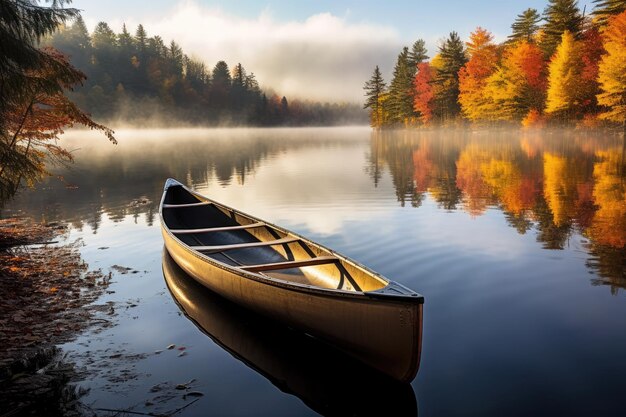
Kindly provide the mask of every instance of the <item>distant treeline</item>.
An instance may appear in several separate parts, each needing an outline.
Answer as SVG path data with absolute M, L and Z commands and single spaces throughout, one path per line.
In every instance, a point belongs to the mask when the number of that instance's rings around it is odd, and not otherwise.
M 590 127 L 621 122 L 626 130 L 626 0 L 594 0 L 595 6 L 590 16 L 585 16 L 574 0 L 548 0 L 548 4 L 542 15 L 532 7 L 520 14 L 512 25 L 512 32 L 505 43 L 496 44 L 491 33 L 479 26 L 471 35 L 465 44 L 454 31 L 441 43 L 437 54 L 428 62 L 424 40 L 417 40 L 410 49 L 406 46 L 398 57 L 390 84 L 386 86 L 378 66 L 364 88 L 367 97 L 364 107 L 369 108 L 371 125 L 375 127 L 482 124 L 520 124 L 539 128 L 547 123 L 570 123 Z
M 367 123 L 367 114 L 356 104 L 321 103 L 288 99 L 261 89 L 253 73 L 248 73 L 240 63 L 231 68 L 223 61 L 219 61 L 211 70 L 202 62 L 188 56 L 174 40 L 167 45 L 160 36 L 149 37 L 141 23 L 133 36 L 124 25 L 121 33 L 116 33 L 104 22 L 98 23 L 93 33 L 89 33 L 82 18 L 78 16 L 71 25 L 63 26 L 48 39 L 47 44 L 68 55 L 72 64 L 88 76 L 84 84 L 68 95 L 78 106 L 100 120 L 122 119 L 129 122 L 196 123 L 206 125 L 242 125 L 265 126 L 294 125 L 330 125 Z

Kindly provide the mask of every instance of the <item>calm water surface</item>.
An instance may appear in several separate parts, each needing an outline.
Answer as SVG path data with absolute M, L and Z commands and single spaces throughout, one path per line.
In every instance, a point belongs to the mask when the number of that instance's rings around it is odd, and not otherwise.
M 76 150 L 76 164 L 31 191 L 25 191 L 1 215 L 27 214 L 50 221 L 63 220 L 72 224 L 69 241 L 81 240 L 83 256 L 92 268 L 112 272 L 113 283 L 99 304 L 113 303 L 115 327 L 87 334 L 63 347 L 79 368 L 94 372 L 80 385 L 90 390 L 83 400 L 92 407 L 168 412 L 192 402 L 173 386 L 195 379 L 190 385 L 205 395 L 179 414 L 232 416 L 349 415 L 548 415 L 624 416 L 626 380 L 626 207 L 625 148 L 621 138 L 589 136 L 585 134 L 455 133 L 372 133 L 367 127 L 257 130 L 130 130 L 118 132 L 119 146 L 86 132 L 71 132 L 64 137 L 65 145 Z M 174 177 L 214 199 L 310 237 L 425 295 L 422 367 L 413 383 L 404 385 L 385 379 L 311 339 L 252 316 L 197 287 L 164 254 L 156 210 L 165 178 Z M 137 272 L 122 274 L 116 266 L 128 267 Z M 186 349 L 182 351 L 165 349 L 170 343 Z

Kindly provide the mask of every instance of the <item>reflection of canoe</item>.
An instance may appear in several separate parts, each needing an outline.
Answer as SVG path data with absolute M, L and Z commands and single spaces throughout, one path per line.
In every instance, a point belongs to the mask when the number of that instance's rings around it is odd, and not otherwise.
M 407 288 L 389 280 L 353 261 L 296 234 L 217 203 L 197 194 L 173 179 L 166 182 L 160 208 L 162 231 L 167 250 L 182 269 L 206 287 L 235 302 L 325 340 L 353 356 L 401 381 L 411 381 L 417 372 L 420 357 L 423 297 Z
M 396 416 L 417 416 L 415 396 L 411 386 L 394 380 L 368 367 L 338 351 L 307 336 L 258 317 L 207 290 L 192 279 L 173 261 L 165 250 L 163 260 L 163 271 L 168 286 L 174 298 L 187 316 L 217 343 L 238 359 L 267 378 L 282 391 L 296 395 L 311 408 L 320 414 L 337 416 L 386 415 L 390 413 Z

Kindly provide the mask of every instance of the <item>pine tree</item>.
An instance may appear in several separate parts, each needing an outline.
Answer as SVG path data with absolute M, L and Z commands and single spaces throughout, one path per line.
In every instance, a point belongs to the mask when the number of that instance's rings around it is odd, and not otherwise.
M 508 42 L 513 42 L 522 41 L 533 42 L 534 38 L 540 27 L 539 23 L 542 19 L 541 16 L 536 9 L 529 8 L 519 15 L 518 15 L 515 21 L 512 25 L 512 34 L 508 36 Z
M 451 32 L 448 39 L 445 40 L 439 48 L 438 61 L 434 78 L 435 89 L 435 115 L 444 121 L 450 120 L 456 118 L 460 112 L 460 106 L 458 102 L 459 88 L 459 84 L 458 73 L 467 61 L 462 41 L 456 32 Z
M 583 18 L 577 5 L 577 0 L 548 0 L 548 4 L 544 12 L 544 19 L 546 22 L 543 28 L 543 33 L 541 43 L 541 47 L 546 57 L 551 58 L 557 47 L 561 42 L 562 35 L 566 30 L 577 40 L 582 31 L 583 22 Z
M 144 55 L 147 47 L 147 34 L 143 26 L 144 25 L 139 24 L 136 31 L 135 37 L 134 39 L 137 50 L 140 55 Z
M 412 70 L 412 77 L 414 77 L 417 69 L 417 65 L 423 62 L 428 59 L 427 51 L 426 49 L 424 40 L 420 39 L 415 41 L 408 55 L 409 65 Z
M 380 98 L 382 94 L 384 94 L 386 87 L 384 80 L 378 66 L 376 66 L 371 78 L 364 85 L 366 100 L 363 107 L 365 109 L 370 109 L 370 125 L 377 128 L 382 126 L 380 107 Z
M 549 65 L 549 71 L 547 96 L 545 113 L 557 115 L 563 118 L 567 118 L 572 117 L 574 112 L 578 110 L 580 94 L 579 87 L 580 78 L 582 67 L 582 63 L 580 51 L 580 46 L 569 31 L 565 31 L 562 36 L 562 41 L 558 46 L 552 60 Z
M 405 46 L 402 51 L 398 56 L 389 90 L 389 111 L 392 122 L 401 123 L 408 124 L 410 120 L 414 115 L 413 106 L 413 76 L 414 72 L 410 66 L 409 51 Z
M 608 107 L 607 111 L 600 117 L 610 120 L 623 123 L 626 131 L 626 11 L 608 19 L 608 24 L 602 34 L 605 42 L 604 45 L 607 52 L 603 57 L 599 65 L 599 77 L 598 79 L 602 93 L 598 95 L 598 104 Z
M 626 0 L 592 0 L 595 5 L 593 12 L 596 22 L 600 25 L 606 25 L 607 21 L 610 16 L 617 15 L 621 13 L 626 10 Z

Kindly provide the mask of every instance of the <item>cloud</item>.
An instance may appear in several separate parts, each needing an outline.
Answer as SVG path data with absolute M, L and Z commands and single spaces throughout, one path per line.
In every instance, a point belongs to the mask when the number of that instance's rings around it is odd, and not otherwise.
M 132 33 L 138 23 L 142 23 L 150 36 L 159 34 L 165 41 L 174 40 L 181 45 L 187 54 L 201 59 L 211 68 L 219 60 L 225 60 L 231 67 L 240 61 L 248 72 L 254 72 L 262 87 L 274 89 L 278 93 L 291 97 L 306 98 L 325 101 L 350 101 L 361 102 L 363 98 L 362 84 L 370 77 L 375 64 L 388 74 L 403 43 L 396 29 L 378 25 L 363 23 L 350 23 L 344 18 L 327 13 L 315 14 L 304 20 L 278 21 L 267 11 L 252 18 L 241 17 L 226 13 L 220 9 L 201 6 L 196 1 L 181 1 L 164 15 L 151 17 L 150 21 L 139 22 L 132 19 L 124 20 Z M 122 21 L 112 21 L 110 26 L 117 31 L 121 29 Z

